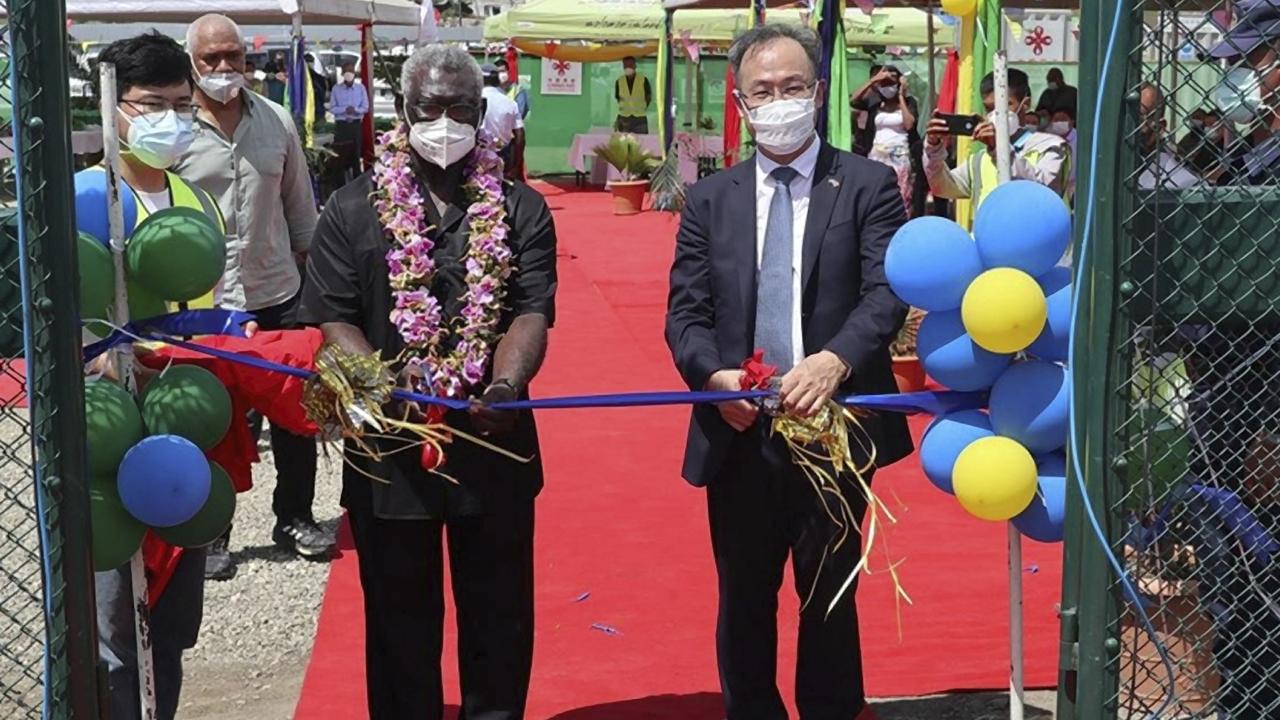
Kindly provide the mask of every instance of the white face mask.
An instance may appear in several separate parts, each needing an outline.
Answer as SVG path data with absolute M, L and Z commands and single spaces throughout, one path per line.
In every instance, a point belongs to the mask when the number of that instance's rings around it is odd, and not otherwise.
M 815 133 L 816 104 L 813 98 L 789 100 L 776 100 L 765 105 L 748 111 L 747 116 L 757 144 L 762 148 L 776 154 L 785 155 L 799 150 Z
M 1055 91 L 1059 89 L 1059 83 L 1051 81 L 1047 83 L 1047 89 L 1052 90 L 1050 91 Z
M 344 73 L 343 78 L 344 82 L 349 85 L 353 83 L 355 78 L 354 73 L 347 72 L 349 73 Z
M 1009 132 L 1011 136 L 1017 133 L 1023 126 L 1021 118 L 1022 114 L 1022 108 L 1020 105 L 1017 109 L 1009 111 L 1007 117 Z M 999 121 L 998 113 L 994 110 L 987 114 L 987 120 L 994 124 Z
M 211 73 L 207 75 L 196 75 L 196 82 L 200 89 L 211 99 L 220 104 L 225 104 L 237 97 L 245 83 L 245 77 L 243 73 L 228 72 L 230 73 Z
M 475 148 L 477 129 L 470 125 L 458 122 L 446 116 L 442 116 L 436 120 L 416 123 L 412 125 L 409 135 L 410 145 L 422 158 L 442 168 L 446 168 L 465 158 Z
M 1047 129 L 1047 132 L 1062 137 L 1067 137 L 1071 131 L 1071 125 L 1069 121 L 1059 121 L 1050 123 Z
M 126 141 L 129 152 L 142 163 L 157 169 L 166 169 L 172 166 L 190 147 L 194 140 L 194 133 L 191 121 L 179 117 L 176 111 L 171 109 L 161 112 L 144 114 L 134 117 L 125 116 L 129 126 Z
M 896 86 L 878 86 L 877 90 L 883 99 L 893 99 L 897 97 L 900 89 Z
M 499 71 L 499 79 L 500 83 L 504 85 L 508 84 L 509 80 L 509 73 L 505 71 Z
M 1262 82 L 1261 75 L 1250 67 L 1242 66 L 1231 69 L 1213 90 L 1213 99 L 1216 106 L 1223 114 L 1225 118 L 1237 124 L 1244 125 L 1250 124 L 1268 110 L 1262 94 Z

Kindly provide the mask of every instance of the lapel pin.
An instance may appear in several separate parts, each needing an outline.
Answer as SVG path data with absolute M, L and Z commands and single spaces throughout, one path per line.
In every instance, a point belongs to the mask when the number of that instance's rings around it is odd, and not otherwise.
M 836 178 L 828 178 L 828 183 L 834 188 L 840 188 L 840 181 Z

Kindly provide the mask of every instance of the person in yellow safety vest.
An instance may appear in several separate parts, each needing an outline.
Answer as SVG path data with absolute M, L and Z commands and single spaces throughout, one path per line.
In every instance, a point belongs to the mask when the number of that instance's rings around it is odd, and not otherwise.
M 640 134 L 648 134 L 647 112 L 652 102 L 653 94 L 651 84 L 647 77 L 638 74 L 636 70 L 636 58 L 628 56 L 622 60 L 624 71 L 623 75 L 616 80 L 615 97 L 618 104 L 618 112 L 614 130 L 625 133 Z
M 529 98 L 527 89 L 519 82 L 518 69 L 509 68 L 505 58 L 497 58 L 493 64 L 498 68 L 500 81 L 505 90 L 507 97 L 515 102 L 520 111 L 521 118 L 527 120 L 530 110 Z
M 948 168 L 945 139 L 948 135 L 947 123 L 936 116 L 930 120 L 927 130 L 924 157 L 924 167 L 931 191 L 935 196 L 954 199 L 973 199 L 975 210 L 998 185 L 997 165 L 995 161 L 994 88 L 994 74 L 988 74 L 982 81 L 980 88 L 988 117 L 974 129 L 973 139 L 986 147 L 984 152 L 976 153 L 960 162 L 955 169 Z M 1064 138 L 1023 126 L 1023 117 L 1030 99 L 1029 80 L 1025 72 L 1010 68 L 1008 76 L 1010 138 L 1012 154 L 1012 178 L 1034 181 L 1049 187 L 1068 200 L 1071 156 L 1070 146 Z
M 181 205 L 202 210 L 222 228 L 222 219 L 215 201 L 206 193 L 167 170 L 193 142 L 193 91 L 191 62 L 186 52 L 172 39 L 154 32 L 111 43 L 99 56 L 100 62 L 113 64 L 116 70 L 117 128 L 121 141 L 120 174 L 136 194 L 139 219 L 165 208 Z M 183 651 L 195 646 L 201 625 L 206 550 L 196 548 L 185 550 L 172 577 L 152 609 L 150 631 L 155 684 L 156 719 L 173 719 L 180 704 Z M 109 706 L 106 715 L 113 718 L 140 718 L 141 714 L 131 578 L 128 563 L 120 568 L 95 573 L 95 596 L 100 660 L 106 671 Z M 211 296 L 191 305 L 212 305 Z

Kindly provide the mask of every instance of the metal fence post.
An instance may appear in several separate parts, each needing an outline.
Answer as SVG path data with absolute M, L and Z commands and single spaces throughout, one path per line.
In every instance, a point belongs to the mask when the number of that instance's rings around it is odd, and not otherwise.
M 48 667 L 45 682 L 47 718 L 98 718 L 97 656 L 86 456 L 82 361 L 80 351 L 78 267 L 73 195 L 65 6 L 63 0 L 8 0 L 13 69 L 14 126 L 17 148 L 22 265 L 23 314 L 34 465 L 44 567 Z

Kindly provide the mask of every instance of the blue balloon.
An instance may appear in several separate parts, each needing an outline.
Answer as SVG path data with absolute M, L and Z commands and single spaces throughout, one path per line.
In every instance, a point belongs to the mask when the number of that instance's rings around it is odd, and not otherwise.
M 1038 463 L 1038 490 L 1030 506 L 1011 521 L 1025 537 L 1044 543 L 1055 543 L 1063 541 L 1066 509 L 1066 485 L 1065 458 L 1058 454 L 1046 457 Z
M 1071 311 L 1072 274 L 1069 268 L 1057 266 L 1037 279 L 1045 293 L 1047 308 L 1047 320 L 1041 335 L 1028 347 L 1027 352 L 1043 360 L 1068 362 L 1070 330 L 1072 322 Z
M 1071 215 L 1062 198 L 1046 186 L 1028 180 L 1016 180 L 1000 186 L 982 201 L 975 218 L 974 233 L 978 252 L 986 268 L 1009 267 L 1019 269 L 1035 277 L 1048 272 L 1063 256 L 1070 242 L 1071 230 Z
M 110 238 L 107 205 L 106 172 L 97 168 L 89 168 L 74 175 L 76 221 L 78 230 L 94 237 L 105 245 L 109 245 Z M 137 207 L 134 193 L 122 178 L 118 178 L 118 186 L 124 218 L 124 234 L 126 238 L 131 234 L 136 224 L 137 216 Z
M 972 237 L 964 228 L 952 221 L 941 217 L 927 216 L 910 221 L 901 227 L 890 242 L 885 258 L 885 273 L 893 292 L 905 303 L 927 311 L 948 311 L 960 308 L 966 288 L 984 270 Z
M 953 495 L 952 471 L 957 457 L 969 444 L 978 439 L 995 435 L 989 417 L 981 410 L 968 410 L 948 414 L 935 419 L 924 432 L 920 447 L 920 459 L 926 477 L 939 489 Z
M 211 485 L 211 472 L 209 464 L 202 451 L 190 441 L 174 435 L 156 435 L 144 439 L 135 445 L 125 454 L 117 472 L 117 483 L 121 499 L 126 509 L 138 520 L 147 526 L 161 528 L 179 525 L 193 518 L 203 506 L 209 497 Z
M 994 384 L 990 398 L 990 411 L 993 428 L 997 434 L 1016 440 L 1034 454 L 1048 453 L 1062 448 L 1068 440 L 1069 426 L 1070 379 L 1067 372 L 1061 365 L 1041 360 L 1030 360 L 1013 365 Z
M 928 375 L 948 388 L 961 391 L 975 391 L 990 387 L 1006 370 L 1012 361 L 1012 355 L 992 353 L 978 346 L 965 330 L 959 310 L 945 312 L 932 312 L 926 315 L 921 324 L 917 338 L 917 353 Z

